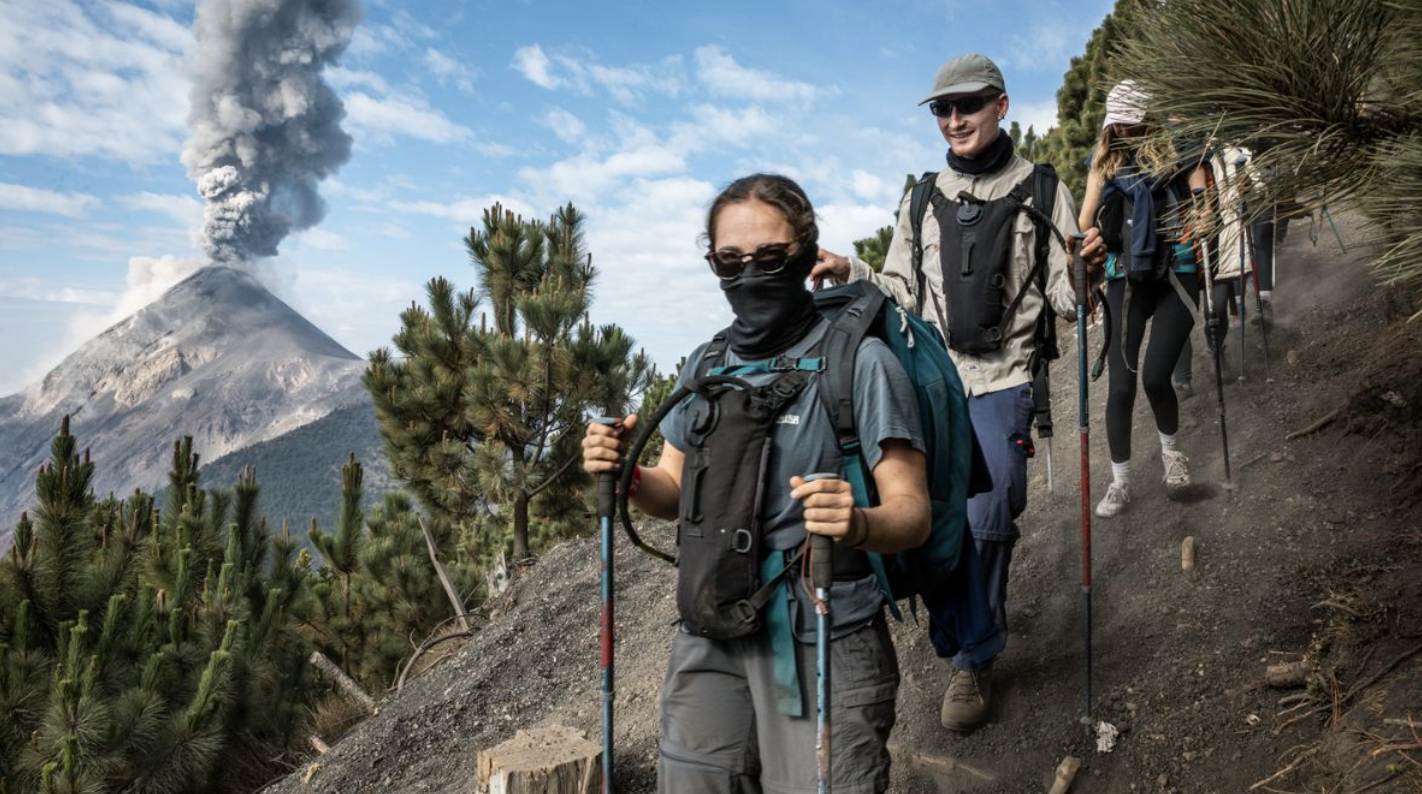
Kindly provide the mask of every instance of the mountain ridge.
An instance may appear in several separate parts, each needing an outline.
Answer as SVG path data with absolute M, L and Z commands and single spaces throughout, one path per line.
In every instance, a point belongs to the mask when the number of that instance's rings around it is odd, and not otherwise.
M 71 428 L 99 464 L 94 487 L 99 495 L 161 488 L 171 461 L 171 444 L 184 434 L 194 437 L 194 448 L 204 460 L 214 460 L 251 445 L 283 435 L 349 405 L 369 401 L 360 379 L 365 363 L 268 290 L 249 273 L 226 266 L 208 266 L 176 284 L 154 302 L 113 325 L 80 347 L 35 384 L 0 400 L 0 546 L 6 542 L 20 513 L 33 503 L 33 474 L 48 456 L 50 442 L 64 414 L 71 416 Z

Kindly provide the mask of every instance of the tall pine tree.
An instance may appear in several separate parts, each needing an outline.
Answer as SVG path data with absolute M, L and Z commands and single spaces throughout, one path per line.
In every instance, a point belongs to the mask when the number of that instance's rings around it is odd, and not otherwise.
M 464 241 L 479 282 L 479 290 L 459 293 L 448 280 L 436 278 L 427 285 L 428 307 L 413 306 L 402 313 L 402 327 L 393 340 L 399 355 L 381 349 L 372 354 L 365 381 L 374 401 L 392 468 L 434 517 L 454 525 L 504 523 L 510 530 L 514 558 L 527 557 L 533 550 L 529 536 L 534 499 L 571 478 L 579 478 L 577 441 L 589 410 L 624 409 L 631 394 L 643 390 L 653 369 L 642 354 L 632 354 L 632 341 L 615 326 L 593 327 L 586 319 L 596 272 L 582 237 L 583 216 L 569 204 L 545 222 L 528 221 L 495 204 Z

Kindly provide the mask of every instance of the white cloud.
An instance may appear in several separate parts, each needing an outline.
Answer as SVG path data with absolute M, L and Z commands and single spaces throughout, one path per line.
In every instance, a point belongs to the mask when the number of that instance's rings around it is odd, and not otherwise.
M 714 148 L 722 143 L 738 146 L 757 144 L 763 147 L 776 139 L 781 139 L 794 128 L 786 119 L 773 114 L 757 106 L 730 108 L 704 104 L 694 104 L 687 109 L 691 119 L 673 125 L 672 141 L 674 145 L 692 151 Z
M 376 225 L 373 230 L 377 233 L 390 238 L 404 240 L 410 239 L 413 235 L 411 231 L 404 226 L 397 223 L 390 222 Z
M 809 102 L 823 90 L 809 83 L 782 78 L 766 71 L 743 66 L 716 45 L 707 45 L 695 49 L 696 78 L 715 95 L 766 102 Z
M 1009 125 L 1013 121 L 1017 121 L 1024 133 L 1031 126 L 1039 138 L 1057 123 L 1057 104 L 1054 98 L 1038 102 L 1020 102 L 1009 98 L 1009 112 L 1005 125 Z
M 412 302 L 425 300 L 424 285 L 414 281 L 369 273 L 334 269 L 303 268 L 296 282 L 300 295 L 322 296 L 318 301 L 298 301 L 300 311 L 319 327 L 337 339 L 351 351 L 363 356 L 374 349 L 391 346 L 391 337 L 399 330 L 400 314 Z
M 562 80 L 553 74 L 553 64 L 537 43 L 519 48 L 515 51 L 511 67 L 523 74 L 526 79 L 543 88 L 552 90 L 560 87 L 564 84 Z
M 476 71 L 459 61 L 433 48 L 427 48 L 424 57 L 425 65 L 441 84 L 453 84 L 457 89 L 466 94 L 473 94 L 473 79 L 476 75 Z
M 1046 9 L 1039 9 L 1037 13 L 1029 15 L 1024 27 L 1020 27 L 1010 36 L 1007 57 L 1003 59 L 1000 65 L 1031 71 L 1038 71 L 1049 68 L 1058 69 L 1075 54 L 1079 53 L 1083 43 L 1088 39 L 1092 28 L 1100 21 L 1093 19 L 1087 22 L 1085 16 L 1044 13 Z
M 840 254 L 853 252 L 853 241 L 872 235 L 880 228 L 894 223 L 893 207 L 830 203 L 816 207 L 822 247 Z
M 401 200 L 389 202 L 389 208 L 397 212 L 429 216 L 454 221 L 464 226 L 469 226 L 481 222 L 485 210 L 498 203 L 505 208 L 525 217 L 534 217 L 533 208 L 526 202 L 510 196 L 492 194 L 479 197 L 460 198 L 450 202 L 438 202 L 426 200 Z
M 338 66 L 325 69 L 322 74 L 328 83 L 333 87 L 339 90 L 358 88 L 365 88 L 378 93 L 388 93 L 390 88 L 386 80 L 379 74 L 371 71 L 350 69 Z
M 203 222 L 203 204 L 191 196 L 185 195 L 159 194 L 147 192 L 119 196 L 119 202 L 128 208 L 164 215 L 183 225 L 185 229 L 200 228 Z
M 394 26 L 375 24 L 364 24 L 356 27 L 349 45 L 346 54 L 355 59 L 365 59 L 380 55 L 390 51 L 403 49 L 410 46 L 410 41 L 398 30 Z
M 706 210 L 717 189 L 709 182 L 684 176 L 658 180 L 636 179 L 620 190 L 608 208 L 589 218 L 588 245 L 599 273 L 592 313 L 599 322 L 616 322 L 629 330 L 652 358 L 669 366 L 730 322 L 730 313 L 714 278 L 701 256 L 699 237 L 703 229 Z
M 83 218 L 86 212 L 100 204 L 99 199 L 92 195 L 80 193 L 62 193 L 10 183 L 0 182 L 0 209 L 47 213 L 73 218 Z
M 318 227 L 305 230 L 295 235 L 295 241 L 299 248 L 308 248 L 325 251 L 349 251 L 351 247 L 347 240 L 339 234 L 322 229 Z
M 184 258 L 166 255 L 159 257 L 137 256 L 130 257 L 125 282 L 126 289 L 117 302 L 107 323 L 124 318 L 153 302 L 171 287 L 190 276 L 206 264 L 205 260 Z M 85 338 L 94 335 L 90 333 Z
M 655 177 L 680 173 L 687 169 L 684 154 L 658 141 L 645 141 L 627 146 L 606 157 L 599 157 L 586 152 L 558 162 L 544 169 L 525 168 L 518 172 L 521 179 L 553 202 L 570 200 L 587 211 L 598 206 L 600 197 L 626 179 Z
M 384 192 L 378 189 L 363 188 L 350 185 L 335 177 L 330 177 L 323 183 L 325 191 L 332 196 L 346 197 L 361 203 L 378 203 L 384 201 Z
M 902 185 L 898 183 L 893 183 L 878 176 L 859 169 L 854 169 L 850 175 L 852 192 L 857 198 L 874 203 L 875 205 L 897 207 L 902 195 Z
M 634 104 L 649 94 L 676 96 L 681 92 L 684 83 L 680 57 L 673 56 L 655 64 L 635 64 L 624 66 L 605 66 L 590 56 L 579 58 L 564 54 L 548 55 L 538 43 L 517 48 L 510 66 L 536 85 L 549 90 L 567 89 L 582 95 L 592 95 L 595 89 L 603 89 L 616 101 L 625 105 Z
M 562 108 L 555 107 L 549 109 L 538 121 L 548 128 L 561 140 L 568 143 L 576 142 L 584 136 L 587 130 L 585 123 L 572 113 Z
M 98 156 L 133 163 L 146 163 L 166 158 L 181 146 L 187 112 L 189 84 L 182 67 L 183 52 L 192 44 L 191 32 L 169 18 L 140 8 L 115 4 L 88 7 L 70 0 L 0 0 L 0 16 L 7 23 L 0 27 L 0 155 Z
M 353 92 L 344 97 L 349 122 L 353 128 L 365 131 L 373 141 L 388 143 L 397 135 L 442 144 L 466 142 L 473 137 L 473 132 L 468 128 L 451 121 L 439 110 L 430 108 L 421 98 L 393 94 L 378 99 L 363 92 Z

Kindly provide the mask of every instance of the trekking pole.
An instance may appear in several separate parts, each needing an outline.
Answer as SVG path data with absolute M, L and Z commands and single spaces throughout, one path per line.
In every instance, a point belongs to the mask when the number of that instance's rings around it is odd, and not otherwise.
M 1082 587 L 1085 631 L 1085 710 L 1083 721 L 1090 725 L 1092 702 L 1091 692 L 1092 674 L 1091 563 L 1091 524 L 1090 487 L 1088 347 L 1086 318 L 1088 311 L 1088 290 L 1086 266 L 1081 249 L 1086 235 L 1074 234 L 1073 261 L 1073 282 L 1075 287 L 1076 303 L 1078 371 L 1078 405 L 1080 444 L 1081 484 Z
M 1202 238 L 1199 242 L 1203 254 L 1204 264 L 1206 317 L 1205 326 L 1206 341 L 1213 358 L 1217 390 L 1217 410 L 1221 431 L 1225 476 L 1224 488 L 1228 491 L 1232 491 L 1234 487 L 1231 480 L 1224 389 L 1221 358 L 1222 352 L 1218 343 L 1218 335 L 1220 320 L 1215 310 L 1213 295 L 1213 264 L 1211 260 L 1209 241 Z M 1205 191 L 1202 187 L 1192 191 L 1197 203 L 1202 200 Z
M 1278 203 L 1276 199 L 1273 203 L 1273 222 L 1271 228 L 1271 244 L 1270 249 L 1271 253 L 1270 272 L 1272 285 L 1277 286 L 1279 279 L 1277 267 L 1277 253 L 1280 243 Z
M 1239 327 L 1240 364 L 1236 382 L 1244 382 L 1246 378 L 1246 341 L 1245 337 L 1246 323 L 1245 311 L 1246 275 L 1246 236 L 1247 232 L 1244 222 L 1244 206 L 1242 193 L 1236 193 L 1238 199 L 1237 216 L 1238 223 L 1237 242 L 1239 253 L 1239 287 L 1235 297 Z M 1234 161 L 1236 178 L 1240 174 L 1247 161 L 1243 156 Z
M 1342 239 L 1332 215 L 1327 204 L 1322 204 L 1321 215 L 1326 218 L 1338 242 L 1343 253 L 1347 253 L 1347 248 Z
M 1269 333 L 1264 312 L 1257 262 L 1257 249 L 1251 235 L 1244 238 L 1249 243 L 1248 260 L 1250 264 L 1256 308 L 1261 329 L 1264 365 L 1267 383 L 1273 383 L 1271 368 L 1269 342 Z
M 830 608 L 833 573 L 833 540 L 825 535 L 809 534 L 811 576 L 817 610 L 816 627 L 817 731 L 816 738 L 817 776 L 817 794 L 832 794 L 831 697 L 831 665 L 830 648 L 832 625 Z M 814 473 L 803 478 L 807 482 L 825 479 L 838 479 L 840 475 L 833 473 Z
M 614 603 L 613 599 L 614 577 L 614 524 L 617 476 L 615 472 L 601 472 L 597 478 L 597 507 L 601 540 L 601 587 L 600 650 L 603 748 L 602 757 L 602 794 L 613 794 L 614 740 Z M 615 427 L 618 423 L 617 418 L 599 417 L 596 422 Z

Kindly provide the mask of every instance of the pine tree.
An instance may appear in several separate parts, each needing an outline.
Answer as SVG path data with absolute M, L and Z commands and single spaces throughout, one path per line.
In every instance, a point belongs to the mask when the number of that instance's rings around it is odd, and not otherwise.
M 1255 153 L 1254 167 L 1265 176 L 1263 190 L 1251 196 L 1252 211 L 1263 211 L 1276 200 L 1283 206 L 1295 200 L 1307 206 L 1355 200 L 1381 235 L 1384 252 L 1375 265 L 1382 277 L 1422 293 L 1422 91 L 1422 5 L 1412 0 L 1364 0 L 1341 4 L 1279 0 L 1175 0 L 1162 4 L 1144 4 L 1128 18 L 1114 60 L 1114 77 L 1135 79 L 1151 97 L 1152 111 L 1173 121 L 1161 135 L 1183 146 L 1206 140 L 1249 148 Z M 1165 66 L 1188 62 L 1189 70 Z
M 581 214 L 568 204 L 545 223 L 526 221 L 496 204 L 464 241 L 479 278 L 480 290 L 458 293 L 447 279 L 437 278 L 428 284 L 429 308 L 413 306 L 402 313 L 402 328 L 394 339 L 400 358 L 383 349 L 372 354 L 366 377 L 393 469 L 433 516 L 456 526 L 487 518 L 493 504 L 512 532 L 512 552 L 517 559 L 530 554 L 530 516 L 534 498 L 577 474 L 578 448 L 563 435 L 581 433 L 589 408 L 625 405 L 631 391 L 641 391 L 652 369 L 643 355 L 631 353 L 631 340 L 615 326 L 593 327 L 586 319 L 596 272 L 583 242 Z
M 304 666 L 306 650 L 278 577 L 265 576 L 266 530 L 257 513 L 255 477 L 243 479 L 231 493 L 201 491 L 190 438 L 175 446 L 171 513 L 158 515 L 148 495 L 96 501 L 89 487 L 96 465 L 79 450 L 66 419 L 36 480 L 37 522 L 23 515 L 15 535 L 16 543 L 0 567 L 0 792 L 121 792 L 152 794 L 243 790 L 271 776 L 272 748 L 292 745 L 303 725 L 298 705 L 308 698 L 313 686 Z

